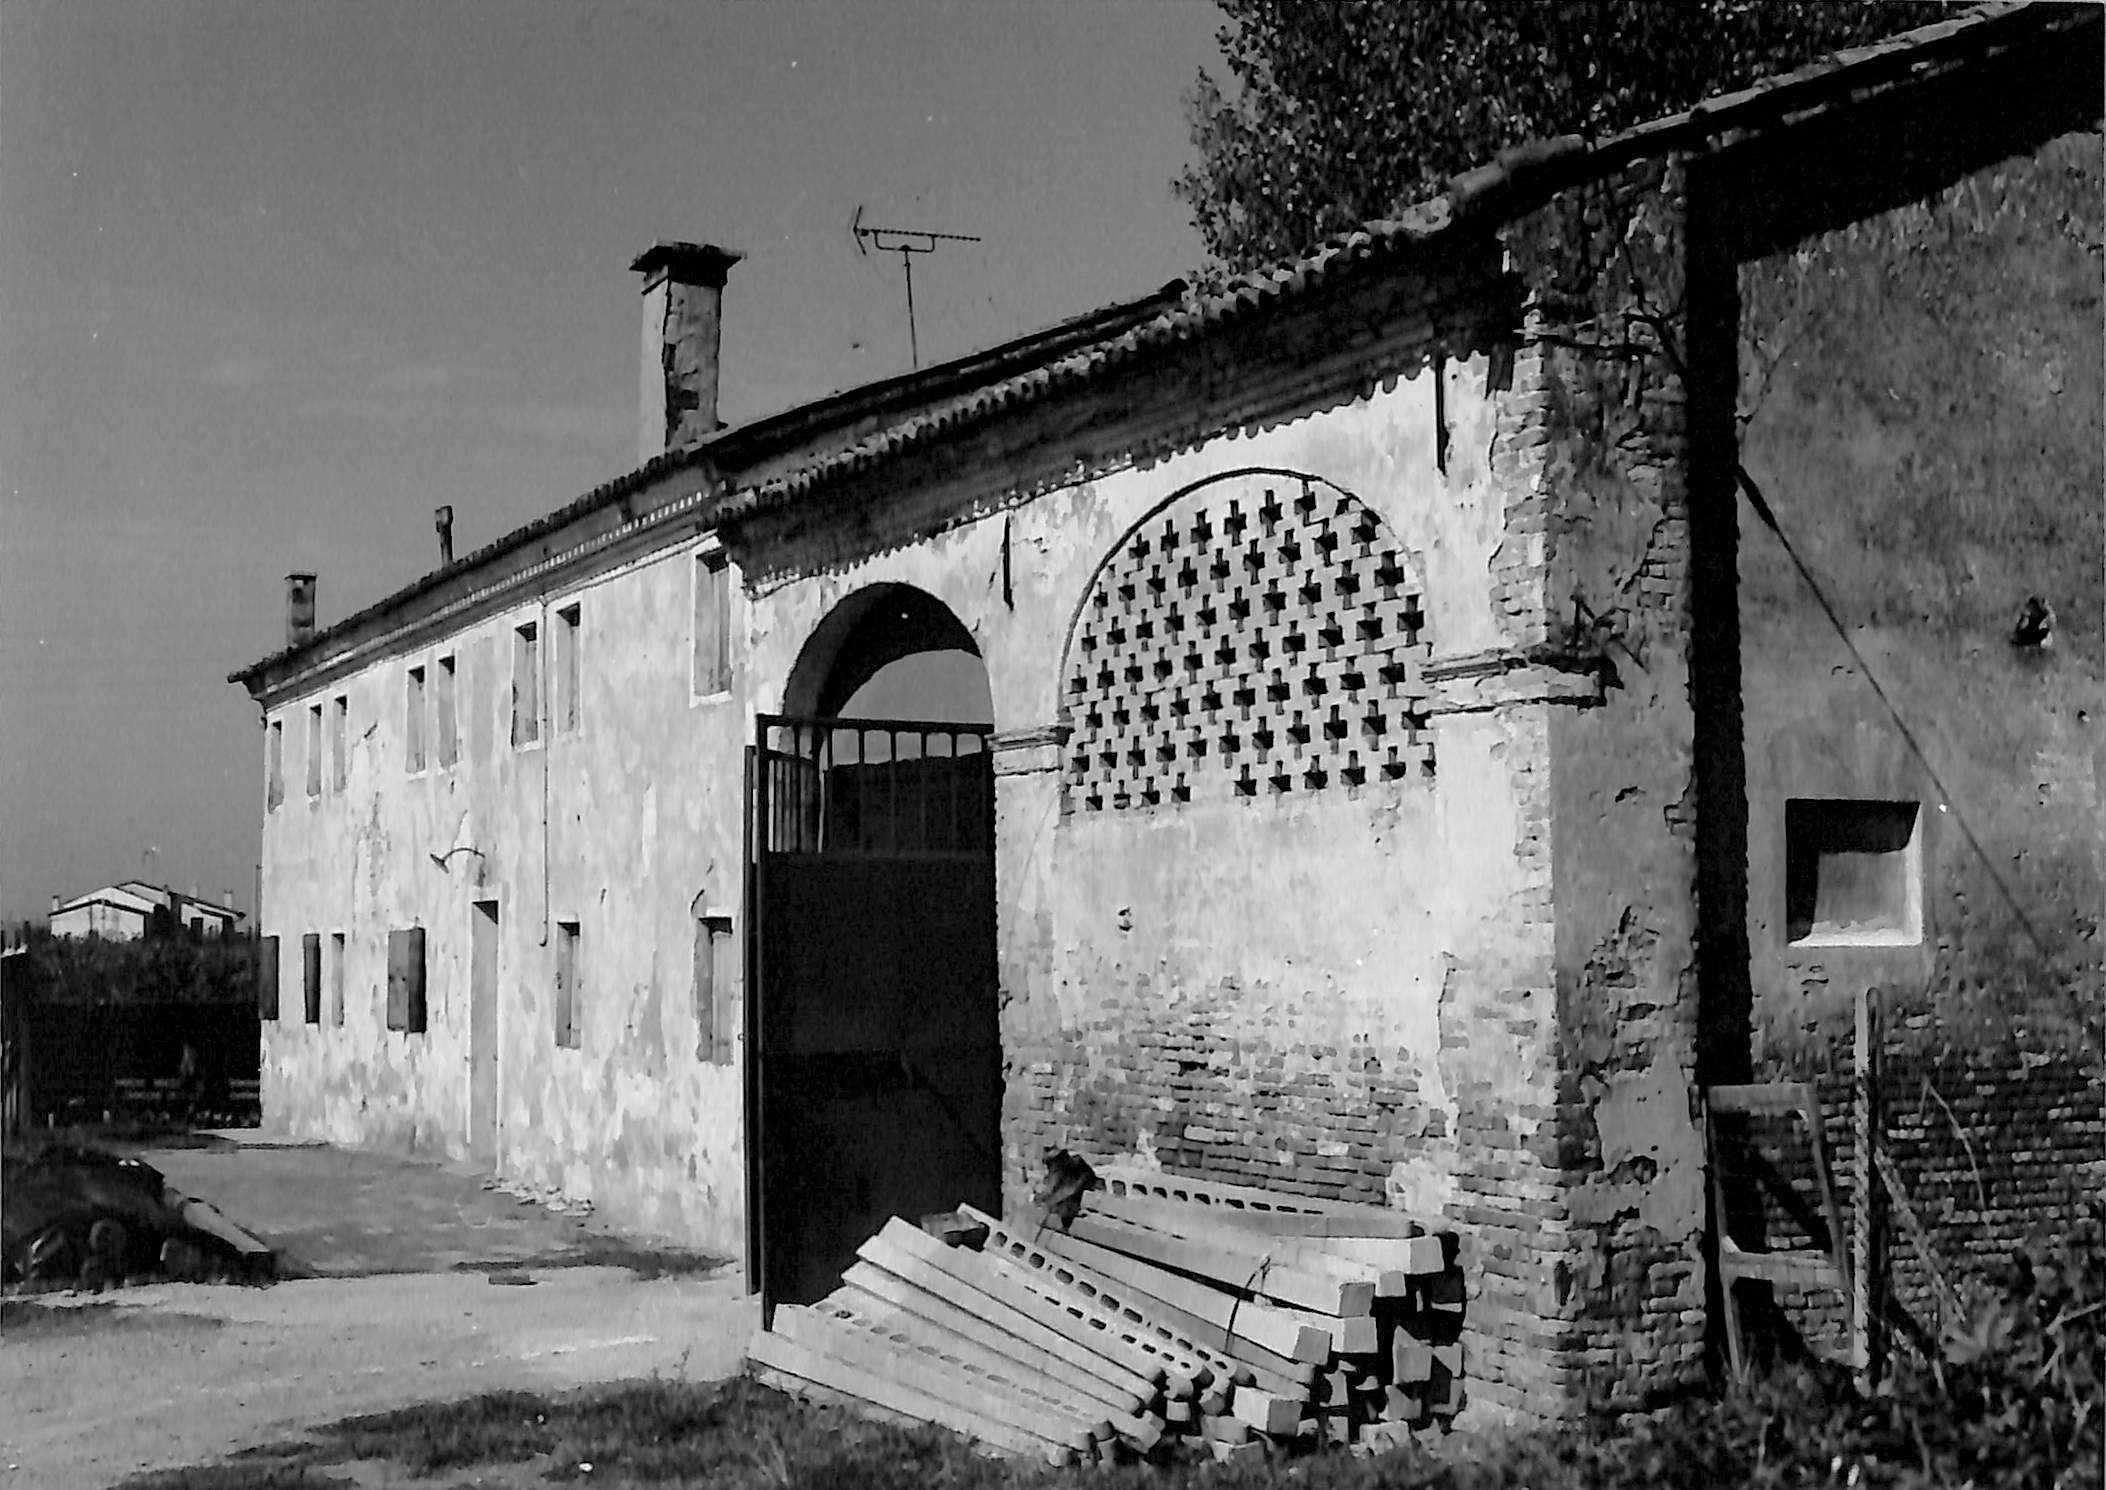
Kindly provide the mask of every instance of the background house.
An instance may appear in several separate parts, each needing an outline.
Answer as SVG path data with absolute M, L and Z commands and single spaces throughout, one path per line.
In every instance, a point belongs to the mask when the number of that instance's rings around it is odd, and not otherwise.
M 165 925 L 197 936 L 216 937 L 238 930 L 245 917 L 233 908 L 231 890 L 216 904 L 199 897 L 194 889 L 188 894 L 139 880 L 127 880 L 67 899 L 53 896 L 49 920 L 51 935 L 63 937 L 99 936 L 111 940 L 135 939 L 148 935 L 158 919 Z

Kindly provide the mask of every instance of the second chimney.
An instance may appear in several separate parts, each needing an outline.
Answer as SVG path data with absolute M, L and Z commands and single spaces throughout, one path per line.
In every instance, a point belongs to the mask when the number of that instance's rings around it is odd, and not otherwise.
M 286 576 L 286 644 L 288 648 L 303 646 L 314 638 L 316 631 L 316 574 L 309 572 L 294 572 Z
M 643 276 L 642 389 L 638 454 L 640 463 L 702 439 L 720 428 L 717 416 L 722 293 L 730 267 L 744 256 L 713 245 L 662 241 L 638 257 L 630 267 Z

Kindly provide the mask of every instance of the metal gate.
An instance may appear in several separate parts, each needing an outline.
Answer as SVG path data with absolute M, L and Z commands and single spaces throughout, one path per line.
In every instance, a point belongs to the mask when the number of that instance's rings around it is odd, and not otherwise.
M 835 1287 L 861 1241 L 893 1214 L 913 1217 L 961 1203 L 999 1206 L 1001 1074 L 995 947 L 992 760 L 985 726 L 912 721 L 762 717 L 748 758 L 747 1121 L 749 1258 L 765 1304 L 813 1301 Z

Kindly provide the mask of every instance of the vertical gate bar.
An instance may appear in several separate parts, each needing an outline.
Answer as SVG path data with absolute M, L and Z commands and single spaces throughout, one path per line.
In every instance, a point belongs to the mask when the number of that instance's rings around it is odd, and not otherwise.
M 959 753 L 959 737 L 954 731 L 950 738 L 950 758 L 946 775 L 948 820 L 946 829 L 947 847 L 955 851 L 965 848 L 960 830 L 961 816 L 958 803 Z
M 762 919 L 760 858 L 765 852 L 768 827 L 767 752 L 768 723 L 764 716 L 759 722 L 759 748 L 749 746 L 745 752 L 746 798 L 742 922 L 745 936 L 743 1018 L 745 1041 L 742 1092 L 745 1122 L 746 1236 L 747 1292 L 760 1292 L 763 1326 L 771 1318 L 773 1299 L 766 1285 L 767 1270 L 765 1214 L 765 1135 L 762 1084 L 765 1065 L 762 1032 Z

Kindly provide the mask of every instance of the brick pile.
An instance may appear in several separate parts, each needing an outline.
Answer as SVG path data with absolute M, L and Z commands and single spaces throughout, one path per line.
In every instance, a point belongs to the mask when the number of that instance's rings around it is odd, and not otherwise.
M 988 1452 L 1065 1464 L 1201 1451 L 1223 1460 L 1335 1445 L 1365 1454 L 1393 1447 L 1414 1431 L 1439 1430 L 1464 1404 L 1463 1277 L 1455 1265 L 1455 1241 L 1386 1208 L 1295 1201 L 1260 1191 L 1114 1169 L 1068 1224 L 1015 1227 L 966 1206 L 926 1232 L 895 1219 L 863 1246 L 839 1289 L 813 1306 L 782 1306 L 749 1347 L 749 1370 L 763 1382 L 807 1399 L 847 1405 L 882 1417 L 939 1424 L 974 1438 Z

